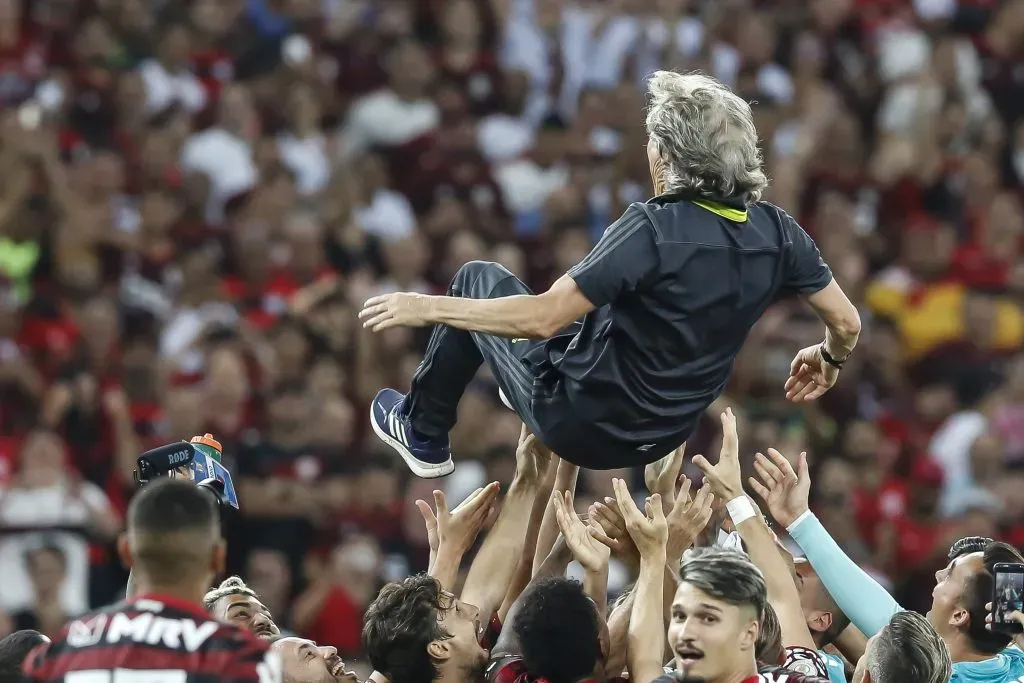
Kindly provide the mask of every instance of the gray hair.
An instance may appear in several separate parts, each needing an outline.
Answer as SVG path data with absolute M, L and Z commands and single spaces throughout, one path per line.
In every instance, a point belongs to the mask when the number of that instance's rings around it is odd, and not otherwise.
M 767 591 L 765 579 L 760 569 L 743 553 L 735 550 L 714 548 L 696 549 L 683 560 L 680 570 L 680 580 L 693 586 L 710 596 L 736 606 L 751 606 L 755 611 L 759 621 L 763 618 L 767 602 Z
M 661 177 L 666 192 L 688 192 L 708 198 L 743 195 L 747 204 L 759 201 L 768 184 L 750 106 L 717 80 L 698 73 L 681 74 L 667 71 L 656 71 L 648 81 L 649 105 L 646 120 L 647 134 L 658 150 L 664 164 Z
M 253 598 L 259 600 L 257 595 L 239 576 L 233 576 L 226 579 L 217 587 L 212 589 L 206 593 L 202 601 L 205 609 L 209 611 L 221 599 L 230 596 L 241 595 Z
M 868 659 L 866 665 L 872 681 L 876 683 L 902 683 L 909 680 L 918 683 L 946 683 L 952 675 L 952 664 L 948 647 L 924 616 L 915 612 L 903 611 L 895 614 L 874 640 L 874 644 L 865 655 Z

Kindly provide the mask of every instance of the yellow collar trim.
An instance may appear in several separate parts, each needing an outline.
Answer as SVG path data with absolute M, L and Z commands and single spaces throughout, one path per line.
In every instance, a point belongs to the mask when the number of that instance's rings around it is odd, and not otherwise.
M 705 200 L 692 200 L 693 203 L 713 213 L 733 222 L 746 222 L 748 218 L 748 214 L 747 210 L 740 210 L 732 208 L 716 202 Z

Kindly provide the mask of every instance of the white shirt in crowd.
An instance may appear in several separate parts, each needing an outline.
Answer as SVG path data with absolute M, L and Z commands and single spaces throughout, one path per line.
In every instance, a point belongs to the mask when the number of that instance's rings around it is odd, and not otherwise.
M 312 195 L 321 191 L 330 180 L 331 166 L 327 151 L 327 138 L 319 134 L 300 139 L 289 132 L 277 137 L 277 147 L 282 163 L 296 176 L 298 192 L 304 195 Z
M 90 517 L 89 509 L 110 510 L 110 502 L 102 490 L 92 483 L 83 482 L 79 496 L 71 495 L 65 483 L 46 488 L 26 489 L 13 488 L 0 492 L 0 574 L 0 608 L 8 612 L 29 608 L 34 602 L 34 591 L 27 569 L 27 552 L 43 545 L 54 545 L 64 552 L 67 562 L 67 577 L 61 592 L 62 604 L 69 614 L 78 614 L 88 609 L 89 571 L 89 547 L 84 534 L 71 531 L 50 531 L 56 527 L 85 529 Z
M 209 128 L 190 137 L 184 144 L 180 159 L 183 170 L 201 173 L 209 179 L 211 186 L 210 196 L 206 209 L 206 219 L 218 225 L 223 220 L 225 206 L 229 200 L 252 189 L 258 181 L 258 172 L 251 147 L 247 141 L 221 128 Z
M 190 113 L 195 113 L 205 108 L 207 101 L 207 94 L 202 84 L 194 74 L 185 69 L 171 73 L 156 59 L 148 59 L 140 64 L 138 68 L 145 87 L 147 111 L 154 115 L 176 104 L 180 106 Z
M 342 132 L 341 147 L 342 160 L 352 159 L 373 146 L 393 147 L 403 145 L 437 128 L 440 124 L 441 114 L 437 105 L 430 98 L 412 102 L 404 101 L 388 88 L 360 98 L 353 104 Z

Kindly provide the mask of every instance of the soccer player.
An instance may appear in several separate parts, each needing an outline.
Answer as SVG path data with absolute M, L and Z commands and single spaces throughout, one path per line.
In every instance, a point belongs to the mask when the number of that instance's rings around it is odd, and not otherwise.
M 131 501 L 127 516 L 127 530 L 117 542 L 122 561 L 133 570 L 137 596 L 124 602 L 88 613 L 68 624 L 57 641 L 37 648 L 29 656 L 23 669 L 31 682 L 142 683 L 281 683 L 282 677 L 279 655 L 268 652 L 268 645 L 240 627 L 213 619 L 203 608 L 202 599 L 213 578 L 224 569 L 225 547 L 220 535 L 219 515 L 211 496 L 184 480 L 164 479 L 146 485 Z
M 937 573 L 932 606 L 927 615 L 929 622 L 945 642 L 952 657 L 953 682 L 958 683 L 1017 683 L 1024 675 L 1024 652 L 1010 646 L 1010 635 L 986 629 L 987 603 L 992 599 L 994 588 L 994 567 L 998 562 L 1018 563 L 1024 560 L 1015 548 L 1000 542 L 987 542 L 980 551 L 978 539 L 972 538 L 968 544 L 954 544 L 949 564 Z M 764 499 L 776 521 L 784 526 L 803 551 L 826 589 L 855 626 L 869 638 L 881 632 L 893 615 L 904 610 L 885 590 L 842 551 L 808 507 L 810 483 L 805 455 L 801 455 L 797 471 L 778 451 L 769 450 L 769 458 L 758 453 L 754 462 L 761 482 L 752 481 L 755 491 Z
M 379 331 L 398 326 L 436 326 L 407 396 L 390 388 L 379 391 L 371 407 L 372 429 L 420 477 L 443 477 L 454 469 L 448 438 L 461 396 L 483 362 L 488 364 L 506 402 L 544 444 L 575 465 L 599 470 L 644 465 L 662 458 L 687 440 L 706 409 L 724 389 L 735 359 L 750 330 L 767 307 L 787 294 L 801 294 L 826 325 L 824 341 L 797 352 L 785 390 L 790 401 L 816 400 L 834 385 L 860 334 L 859 314 L 835 281 L 811 237 L 782 209 L 760 200 L 767 184 L 749 105 L 723 85 L 704 75 L 657 72 L 648 81 L 650 105 L 646 119 L 650 171 L 657 196 L 648 202 L 631 204 L 585 258 L 538 296 L 501 265 L 477 261 L 466 264 L 456 274 L 445 297 L 396 292 L 369 299 L 360 314 L 364 327 Z
M 474 680 L 483 673 L 488 661 L 488 652 L 480 643 L 483 622 L 478 608 L 461 600 L 443 588 L 437 580 L 427 575 L 417 575 L 384 587 L 365 614 L 363 638 L 366 652 L 374 668 L 394 683 L 431 683 L 438 680 L 447 683 L 464 683 Z
M 280 631 L 267 607 L 263 604 L 254 592 L 240 577 L 234 576 L 226 579 L 217 587 L 207 592 L 203 599 L 203 604 L 208 612 L 220 620 L 236 624 L 263 639 L 272 640 L 280 636 Z
M 511 607 L 505 625 L 492 651 L 485 678 L 488 683 L 528 683 L 540 679 L 553 683 L 576 683 L 601 680 L 599 673 L 603 659 L 600 640 L 603 624 L 595 603 L 584 591 L 583 585 L 574 580 L 558 576 L 533 581 Z
M 275 639 L 270 649 L 281 656 L 285 683 L 359 683 L 357 675 L 353 672 L 344 670 L 345 664 L 334 647 L 318 646 L 315 642 L 305 639 L 293 637 Z

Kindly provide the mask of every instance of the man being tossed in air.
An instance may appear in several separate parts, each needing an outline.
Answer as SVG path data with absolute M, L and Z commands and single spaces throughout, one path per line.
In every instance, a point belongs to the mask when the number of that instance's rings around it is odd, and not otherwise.
M 403 458 L 414 474 L 427 478 L 445 476 L 454 469 L 448 438 L 461 396 L 485 360 L 506 402 L 542 442 L 570 462 L 594 470 L 654 463 L 686 441 L 703 413 L 724 388 L 748 333 L 768 306 L 787 294 L 802 295 L 826 326 L 824 341 L 797 352 L 785 389 L 791 401 L 815 400 L 833 386 L 860 333 L 859 315 L 834 279 L 810 236 L 783 210 L 760 200 L 767 184 L 749 105 L 718 82 L 703 75 L 656 72 L 649 81 L 648 154 L 656 197 L 646 203 L 633 203 L 605 233 L 589 254 L 539 296 L 501 265 L 476 261 L 466 264 L 456 274 L 445 297 L 396 292 L 368 299 L 359 317 L 376 332 L 398 326 L 435 326 L 421 366 L 415 372 L 408 396 L 387 388 L 378 393 L 370 409 L 374 432 Z

